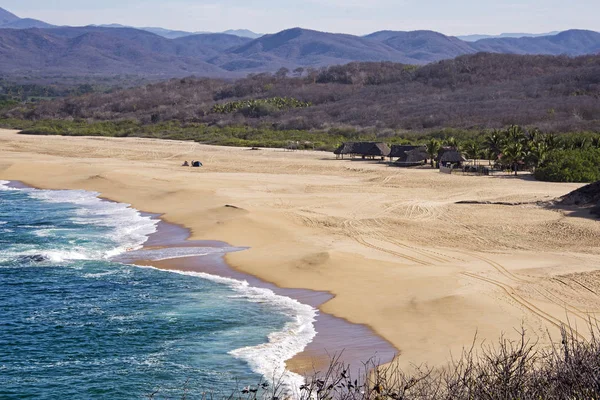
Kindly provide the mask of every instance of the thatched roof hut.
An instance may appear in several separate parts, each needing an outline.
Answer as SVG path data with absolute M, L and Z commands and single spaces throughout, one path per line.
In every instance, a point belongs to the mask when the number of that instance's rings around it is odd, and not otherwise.
M 408 145 L 392 145 L 391 147 L 391 151 L 389 157 L 393 158 L 397 158 L 404 157 L 406 152 L 408 152 L 417 149 L 426 149 L 422 146 Z
M 335 155 L 346 155 L 353 154 L 352 150 L 355 143 L 349 142 L 345 143 L 344 143 L 337 148 L 334 152 Z
M 438 160 L 442 164 L 460 164 L 466 160 L 461 154 L 461 153 L 454 149 L 450 149 L 452 150 L 447 150 L 442 153 Z
M 424 148 L 417 147 L 411 150 L 406 151 L 402 154 L 394 164 L 394 165 L 399 166 L 403 166 L 405 167 L 422 165 L 426 163 L 428 159 L 428 154 Z
M 377 142 L 347 142 L 349 143 L 344 143 L 334 151 L 334 154 L 339 155 L 356 155 L 364 157 L 387 157 L 390 153 L 390 149 L 385 143 Z

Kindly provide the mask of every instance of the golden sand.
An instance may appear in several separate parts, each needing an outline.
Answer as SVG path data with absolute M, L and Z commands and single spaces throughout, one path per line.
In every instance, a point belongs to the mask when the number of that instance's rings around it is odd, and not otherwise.
M 400 365 L 427 363 L 439 366 L 472 342 L 476 331 L 480 339 L 494 340 L 503 332 L 511 333 L 522 325 L 531 333 L 543 339 L 546 331 L 557 334 L 557 327 L 568 319 L 584 332 L 588 313 L 600 311 L 600 256 L 600 223 L 589 218 L 575 217 L 534 204 L 566 194 L 582 185 L 538 182 L 527 178 L 447 175 L 428 169 L 397 169 L 375 162 L 336 160 L 331 153 L 257 150 L 199 145 L 194 143 L 133 138 L 91 138 L 24 136 L 12 131 L 0 131 L 0 179 L 21 181 L 40 188 L 93 190 L 112 200 L 129 203 L 139 210 L 163 214 L 165 220 L 191 228 L 192 239 L 221 240 L 237 246 L 250 246 L 251 250 L 227 255 L 227 261 L 236 268 L 283 287 L 314 289 L 333 293 L 336 297 L 322 306 L 322 310 L 353 322 L 367 324 L 398 348 Z M 520 202 L 531 203 L 518 206 L 454 204 L 463 200 Z M 183 160 L 201 160 L 205 167 L 198 169 L 180 167 Z

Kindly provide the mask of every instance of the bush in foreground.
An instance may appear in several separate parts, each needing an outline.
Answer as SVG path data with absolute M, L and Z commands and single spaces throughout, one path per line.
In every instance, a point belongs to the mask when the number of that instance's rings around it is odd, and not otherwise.
M 453 360 L 445 369 L 417 368 L 411 373 L 406 373 L 392 363 L 387 366 L 378 366 L 374 359 L 364 365 L 358 377 L 352 375 L 350 366 L 340 361 L 340 356 L 334 356 L 326 370 L 317 372 L 305 379 L 306 383 L 295 392 L 291 392 L 275 379 L 273 383 L 261 382 L 255 386 L 249 386 L 229 395 L 206 393 L 202 395 L 202 399 L 253 400 L 263 399 L 278 400 L 292 399 L 307 400 L 534 400 L 575 400 L 600 399 L 600 353 L 599 326 L 590 324 L 590 339 L 584 339 L 574 329 L 562 328 L 561 342 L 544 349 L 535 341 L 530 341 L 524 329 L 518 340 L 511 340 L 503 337 L 494 345 L 483 345 L 477 350 L 474 345 L 464 351 L 458 360 Z M 152 399 L 162 398 L 157 391 L 147 396 Z M 188 397 L 185 390 L 182 398 Z

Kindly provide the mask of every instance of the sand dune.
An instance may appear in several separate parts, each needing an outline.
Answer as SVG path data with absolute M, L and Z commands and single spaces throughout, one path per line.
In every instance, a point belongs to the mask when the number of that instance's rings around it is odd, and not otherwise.
M 566 194 L 582 185 L 537 182 L 527 178 L 443 175 L 428 169 L 399 169 L 364 161 L 336 160 L 328 153 L 273 150 L 250 151 L 245 149 L 205 146 L 192 143 L 131 138 L 125 139 L 21 136 L 9 131 L 0 131 L 0 179 L 21 180 L 36 187 L 96 190 L 109 199 L 129 203 L 141 210 L 164 214 L 164 219 L 190 228 L 194 239 L 222 240 L 236 246 L 250 246 L 251 250 L 227 255 L 232 266 L 284 287 L 301 287 L 332 292 L 336 297 L 322 306 L 322 310 L 353 322 L 367 324 L 398 348 L 401 365 L 426 362 L 438 366 L 471 342 L 476 331 L 480 339 L 493 339 L 522 325 L 544 342 L 545 331 L 555 332 L 568 319 L 580 328 L 600 310 L 600 224 L 592 219 L 569 216 L 565 211 L 551 210 L 535 205 Z M 182 161 L 199 158 L 205 165 L 200 169 L 179 167 Z M 455 204 L 459 201 L 527 203 L 515 206 L 488 204 Z

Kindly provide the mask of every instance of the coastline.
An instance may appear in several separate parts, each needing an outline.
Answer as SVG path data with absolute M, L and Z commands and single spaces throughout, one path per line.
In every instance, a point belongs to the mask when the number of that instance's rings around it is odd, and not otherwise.
M 396 355 L 398 350 L 366 326 L 351 323 L 345 320 L 320 311 L 313 322 L 317 334 L 301 353 L 297 353 L 293 358 L 286 361 L 289 370 L 303 376 L 314 371 L 321 371 L 328 366 L 332 356 L 339 355 L 339 360 L 350 365 L 354 377 L 363 367 L 363 363 L 373 358 L 382 363 L 390 363 Z M 258 277 L 238 271 L 228 265 L 223 254 L 181 257 L 162 260 L 134 260 L 133 264 L 171 271 L 198 272 L 248 282 L 249 286 L 270 290 L 278 295 L 288 297 L 317 309 L 335 296 L 328 293 L 298 288 L 282 288 L 264 281 Z M 153 217 L 159 219 L 156 232 L 150 235 L 142 250 L 188 247 L 207 247 L 226 248 L 231 246 L 220 241 L 190 240 L 189 230 L 184 227 L 165 222 L 159 215 L 152 214 Z
M 0 179 L 21 180 L 36 187 L 93 190 L 108 198 L 151 213 L 165 212 L 163 220 L 190 228 L 191 240 L 218 239 L 236 246 L 249 246 L 247 251 L 226 254 L 226 261 L 234 269 L 287 289 L 297 287 L 330 293 L 336 296 L 319 307 L 323 311 L 351 322 L 367 325 L 400 351 L 399 365 L 408 368 L 419 364 L 442 365 L 472 341 L 476 331 L 482 340 L 493 340 L 523 324 L 543 341 L 546 330 L 557 332 L 556 323 L 567 320 L 566 310 L 599 311 L 598 299 L 575 286 L 567 292 L 552 278 L 597 270 L 600 260 L 597 239 L 600 229 L 597 223 L 583 218 L 568 218 L 564 213 L 533 206 L 518 207 L 455 205 L 464 200 L 526 202 L 544 201 L 564 195 L 582 185 L 545 183 L 511 178 L 444 176 L 429 170 L 390 169 L 379 163 L 333 160 L 325 153 L 266 150 L 257 152 L 182 142 L 132 138 L 23 137 L 12 131 L 0 131 Z M 180 168 L 180 160 L 201 158 L 206 166 L 201 169 Z M 585 323 L 585 319 L 575 315 L 575 321 Z
M 257 277 L 234 270 L 224 259 L 231 246 L 225 243 L 212 240 L 191 240 L 188 228 L 163 221 L 160 214 L 146 212 L 133 208 L 138 212 L 157 221 L 155 233 L 150 234 L 140 250 L 123 253 L 117 258 L 121 261 L 142 267 L 152 267 L 162 270 L 178 272 L 204 273 L 217 277 L 234 279 L 238 281 L 246 282 L 252 287 L 269 290 L 277 295 L 291 298 L 316 309 L 333 298 L 331 294 L 304 289 L 285 289 L 263 281 Z M 395 356 L 397 351 L 391 344 L 375 334 L 369 327 L 355 324 L 325 313 L 318 312 L 313 323 L 316 335 L 303 351 L 286 361 L 287 370 L 302 376 L 328 368 L 331 357 L 338 356 L 340 361 L 350 365 L 353 377 L 362 372 L 363 363 L 375 357 L 382 363 L 390 362 Z M 163 260 L 141 259 L 136 257 L 138 252 L 181 248 L 224 249 L 226 253 L 217 253 L 198 256 L 175 256 Z M 19 181 L 10 181 L 6 186 L 19 189 L 38 188 Z M 115 202 L 110 199 L 98 196 L 103 201 Z M 353 338 L 344 340 L 344 335 Z M 238 251 L 247 250 L 242 248 Z

